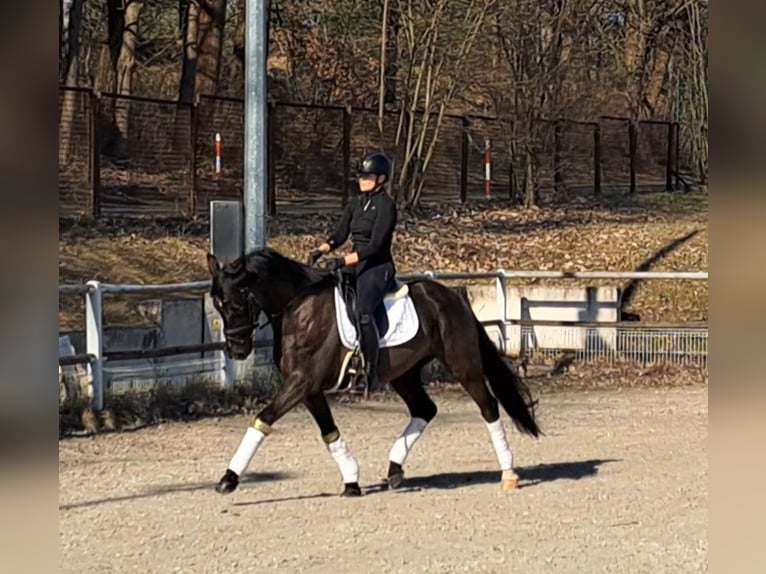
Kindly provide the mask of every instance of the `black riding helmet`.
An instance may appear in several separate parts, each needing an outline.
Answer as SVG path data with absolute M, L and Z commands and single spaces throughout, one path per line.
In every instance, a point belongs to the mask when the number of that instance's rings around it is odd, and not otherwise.
M 369 154 L 363 158 L 358 167 L 357 172 L 358 175 L 368 174 L 373 175 L 384 175 L 386 180 L 390 179 L 391 167 L 391 163 L 387 156 L 379 152 L 375 152 Z

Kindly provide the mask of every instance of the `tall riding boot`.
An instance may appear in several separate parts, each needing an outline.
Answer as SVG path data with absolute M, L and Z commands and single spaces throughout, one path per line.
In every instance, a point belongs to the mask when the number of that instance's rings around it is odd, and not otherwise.
M 360 318 L 360 345 L 365 361 L 365 370 L 368 390 L 372 391 L 376 389 L 378 384 L 378 372 L 377 374 L 379 351 L 379 333 L 373 318 L 368 315 L 362 315 Z

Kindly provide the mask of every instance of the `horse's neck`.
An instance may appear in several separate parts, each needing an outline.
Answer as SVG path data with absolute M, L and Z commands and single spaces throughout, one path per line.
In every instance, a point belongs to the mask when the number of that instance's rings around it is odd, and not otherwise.
M 265 302 L 267 302 L 269 311 L 273 314 L 280 314 L 290 302 L 292 300 L 301 293 L 305 286 L 295 284 L 291 282 L 277 280 L 272 282 L 267 289 L 265 295 Z
M 297 298 L 301 299 L 305 297 L 327 292 L 331 287 L 329 283 L 325 284 L 320 289 L 314 288 L 310 283 L 304 284 L 297 284 L 285 281 L 273 281 L 269 288 L 265 298 L 269 301 L 269 311 L 273 314 L 281 314 L 289 304 Z

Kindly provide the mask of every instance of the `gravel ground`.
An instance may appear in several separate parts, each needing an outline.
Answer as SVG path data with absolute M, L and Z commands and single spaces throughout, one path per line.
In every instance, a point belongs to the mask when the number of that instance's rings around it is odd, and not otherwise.
M 405 468 L 408 475 L 401 490 L 390 492 L 378 487 L 387 466 L 387 452 L 408 420 L 403 402 L 374 399 L 366 403 L 333 405 L 336 421 L 360 464 L 364 497 L 353 499 L 340 498 L 341 477 L 307 412 L 298 409 L 280 421 L 251 464 L 251 473 L 234 494 L 224 497 L 212 491 L 251 418 L 242 416 L 189 423 L 174 423 L 138 431 L 59 441 L 59 496 L 60 570 L 64 572 L 189 572 L 326 572 L 335 574 L 369 572 L 701 572 L 707 570 L 707 387 L 561 392 L 543 395 L 539 409 L 546 436 L 538 440 L 519 436 L 504 417 L 522 486 L 510 492 L 500 490 L 497 463 L 486 429 L 475 405 L 459 392 L 447 391 L 432 394 L 441 411 L 414 449 Z

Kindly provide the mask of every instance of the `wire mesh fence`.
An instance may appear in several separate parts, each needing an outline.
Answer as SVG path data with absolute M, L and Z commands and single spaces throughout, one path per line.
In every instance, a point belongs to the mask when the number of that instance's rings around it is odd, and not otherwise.
M 94 157 L 93 108 L 94 99 L 90 90 L 78 89 L 59 90 L 59 138 L 58 161 L 59 199 L 60 214 L 66 216 L 77 216 L 92 213 L 94 192 Z
M 526 357 L 531 364 L 542 363 L 569 358 L 580 362 L 662 364 L 707 368 L 708 348 L 708 326 L 687 326 L 683 325 L 664 327 L 645 325 L 628 326 L 604 324 L 598 327 L 574 325 L 570 326 L 532 326 L 528 325 L 512 327 L 509 334 L 515 329 L 521 343 L 521 356 Z
M 126 213 L 138 215 L 187 215 L 194 198 L 193 165 L 192 106 L 152 99 L 103 94 L 100 99 L 96 121 L 98 128 L 99 202 L 101 215 L 118 215 Z
M 203 97 L 194 105 L 114 94 L 94 94 L 87 89 L 59 89 L 59 191 L 61 215 L 181 215 L 206 214 L 210 200 L 242 198 L 244 172 L 244 107 L 242 99 Z M 539 197 L 546 202 L 581 194 L 598 194 L 602 185 L 627 191 L 672 186 L 671 173 L 677 164 L 674 123 L 651 121 L 635 123 L 623 118 L 602 117 L 596 123 L 560 119 L 538 121 L 531 137 L 515 119 L 446 115 L 439 121 L 435 114 L 429 117 L 422 144 L 409 146 L 420 166 L 428 156 L 421 199 L 426 203 L 458 202 L 486 196 L 486 142 L 490 145 L 491 176 L 489 190 L 492 196 L 518 199 L 525 172 L 522 150 L 532 150 L 539 178 Z M 365 152 L 380 148 L 391 154 L 399 169 L 405 158 L 408 129 L 417 138 L 425 116 L 386 111 L 381 135 L 375 110 L 272 102 L 269 109 L 269 189 L 271 212 L 292 205 L 311 211 L 342 204 L 354 189 L 353 168 Z M 216 133 L 221 137 L 220 170 L 216 170 Z

